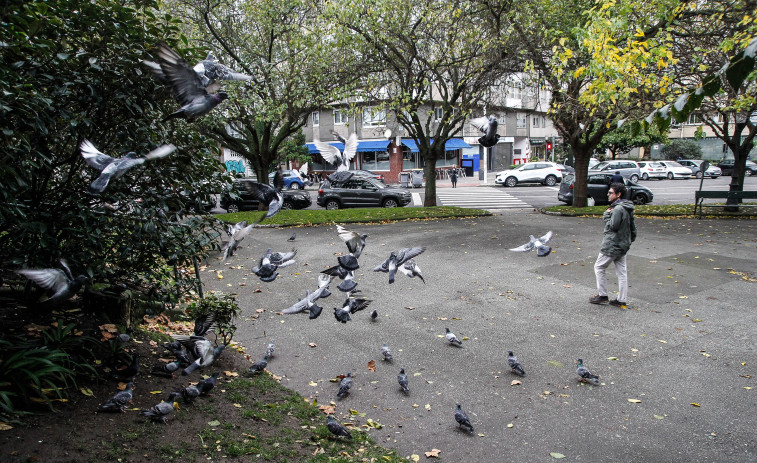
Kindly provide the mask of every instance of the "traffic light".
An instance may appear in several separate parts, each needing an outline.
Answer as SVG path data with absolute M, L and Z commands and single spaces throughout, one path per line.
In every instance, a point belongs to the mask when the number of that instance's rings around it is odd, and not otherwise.
M 553 146 L 551 142 L 547 142 L 546 145 L 546 149 L 549 153 L 551 151 Z

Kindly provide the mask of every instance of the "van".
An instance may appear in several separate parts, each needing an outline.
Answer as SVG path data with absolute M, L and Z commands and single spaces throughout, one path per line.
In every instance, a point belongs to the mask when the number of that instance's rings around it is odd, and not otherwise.
M 588 174 L 607 173 L 613 173 L 618 172 L 625 178 L 635 183 L 639 180 L 641 173 L 639 166 L 636 162 L 629 160 L 612 160 L 601 162 L 590 169 L 589 168 Z

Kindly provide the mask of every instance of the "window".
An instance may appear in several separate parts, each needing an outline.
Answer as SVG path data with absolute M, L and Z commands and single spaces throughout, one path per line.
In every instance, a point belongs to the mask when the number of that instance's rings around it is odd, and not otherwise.
M 507 84 L 507 98 L 518 99 L 522 99 L 523 93 L 522 89 L 523 85 L 522 83 L 516 80 L 510 80 Z
M 370 152 L 362 152 L 362 168 L 366 170 L 377 170 L 386 171 L 390 170 L 389 161 L 389 153 L 386 151 L 374 151 Z
M 441 119 L 442 121 L 444 115 L 444 111 L 442 107 L 438 107 L 434 108 L 434 116 L 435 122 L 441 122 Z
M 702 123 L 702 119 L 700 114 L 693 113 L 691 114 L 690 114 L 688 119 L 687 124 L 692 124 L 692 125 L 696 124 L 700 124 Z
M 377 127 L 386 125 L 386 113 L 382 110 L 378 110 L 374 108 L 365 108 L 363 111 L 363 127 Z
M 334 125 L 343 125 L 347 123 L 348 123 L 348 118 L 347 114 L 343 111 L 339 110 L 333 110 Z
M 533 117 L 533 127 L 535 128 L 539 128 L 540 126 L 540 119 L 538 116 L 534 116 L 536 117 Z
M 524 114 L 518 114 L 516 117 L 516 128 L 526 128 L 527 124 L 527 116 Z
M 319 111 L 313 111 L 311 117 L 312 117 L 312 121 L 313 127 L 315 127 L 319 126 Z

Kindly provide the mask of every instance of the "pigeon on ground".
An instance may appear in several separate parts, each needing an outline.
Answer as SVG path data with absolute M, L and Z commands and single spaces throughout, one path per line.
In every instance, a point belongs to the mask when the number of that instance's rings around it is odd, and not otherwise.
M 496 145 L 500 137 L 497 133 L 498 122 L 495 116 L 491 116 L 487 117 L 483 116 L 483 117 L 476 118 L 469 120 L 470 124 L 485 134 L 478 139 L 480 146 L 489 147 Z
M 253 363 L 248 372 L 253 375 L 258 373 L 262 373 L 267 367 L 269 358 L 267 354 L 263 359 L 257 362 Z
M 266 350 L 265 358 L 266 357 L 272 357 L 274 354 L 276 347 L 275 342 L 276 341 L 272 338 L 268 344 Z
M 349 170 L 350 161 L 354 158 L 357 151 L 358 141 L 356 133 L 352 133 L 347 140 L 341 139 L 344 144 L 344 150 L 340 151 L 337 147 L 328 143 L 320 141 L 317 136 L 314 136 L 313 143 L 320 153 L 322 158 L 328 163 L 333 165 L 337 165 L 337 171 L 345 171 Z M 337 133 L 332 131 L 333 135 Z
M 357 258 L 352 255 L 344 255 L 337 258 L 339 264 L 322 271 L 321 273 L 332 276 L 335 276 L 345 280 L 336 287 L 341 291 L 346 292 L 353 292 L 357 286 L 357 282 L 354 281 L 354 271 L 360 267 Z
M 296 256 L 297 251 L 293 247 L 292 251 L 287 253 L 275 252 L 270 253 L 270 260 L 272 264 L 280 268 L 286 267 L 295 263 L 294 257 Z
M 327 290 L 332 278 L 331 276 L 323 274 L 319 274 L 318 281 L 318 289 L 312 292 L 306 290 L 306 297 L 281 312 L 285 314 L 291 314 L 300 313 L 311 308 L 308 304 L 314 304 L 317 299 L 329 297 L 331 293 Z M 312 309 L 311 314 L 312 316 Z
M 349 439 L 353 438 L 352 437 L 348 430 L 342 424 L 337 421 L 333 415 L 328 415 L 327 420 L 327 427 L 329 431 L 333 434 L 337 436 L 343 436 Z
M 238 247 L 240 242 L 248 235 L 255 226 L 254 224 L 248 225 L 247 221 L 242 221 L 230 227 L 228 233 L 230 237 L 223 250 L 224 252 L 224 256 L 222 262 L 223 264 L 230 257 L 231 257 Z
M 260 277 L 260 280 L 264 282 L 273 282 L 278 275 L 277 269 L 291 265 L 295 263 L 294 257 L 296 254 L 296 250 L 286 253 L 272 252 L 270 248 L 269 248 L 261 259 L 258 265 L 252 268 L 253 273 Z
M 215 387 L 219 373 L 215 372 L 209 377 L 202 380 L 198 382 L 196 386 L 199 391 L 201 396 L 208 395 L 211 390 Z
M 472 433 L 475 431 L 465 411 L 462 409 L 460 404 L 456 404 L 455 419 L 459 426 L 460 427 L 465 427 L 469 428 L 469 432 Z
M 222 353 L 226 346 L 222 344 L 216 347 L 209 340 L 202 336 L 174 335 L 174 339 L 183 345 L 198 358 L 182 371 L 182 375 L 186 376 L 198 368 L 204 368 L 211 365 Z
M 577 368 L 576 372 L 581 379 L 579 380 L 582 382 L 588 382 L 594 385 L 599 385 L 599 377 L 591 373 L 589 369 L 583 365 L 583 360 L 579 358 L 577 361 Z
M 366 238 L 370 235 L 364 234 L 359 234 L 355 232 L 347 230 L 347 229 L 340 225 L 335 225 L 340 238 L 344 241 L 347 246 L 348 250 L 356 259 L 359 258 L 366 244 Z
M 293 233 L 287 241 L 290 242 L 294 242 L 296 238 L 296 233 Z
M 415 247 L 411 248 L 403 248 L 396 252 L 391 252 L 389 257 L 381 264 L 373 269 L 376 272 L 389 272 L 389 284 L 393 283 L 395 279 L 395 275 L 398 267 L 403 265 L 411 259 L 421 254 L 425 251 L 426 247 Z
M 310 292 L 306 290 L 306 302 L 307 308 L 309 312 L 309 319 L 315 319 L 319 317 L 322 312 L 322 307 L 317 305 L 314 301 Z
M 340 308 L 334 308 L 334 312 L 336 320 L 340 322 L 345 324 L 349 321 L 351 320 L 349 309 L 348 307 L 344 307 Z
M 405 373 L 405 369 L 403 368 L 402 367 L 397 377 L 399 385 L 404 393 L 408 393 L 410 392 L 408 386 L 408 378 L 406 374 Z
M 16 273 L 21 274 L 41 287 L 46 290 L 54 292 L 49 298 L 42 302 L 41 306 L 50 308 L 54 307 L 74 296 L 89 279 L 86 275 L 79 275 L 74 278 L 65 260 L 61 258 L 60 262 L 63 270 L 51 268 L 39 269 L 25 269 L 17 270 Z
M 419 277 L 421 281 L 425 284 L 425 280 L 418 265 L 417 265 L 413 259 L 409 259 L 402 265 L 398 266 L 398 270 L 405 275 L 411 278 Z
M 132 390 L 134 386 L 134 382 L 129 382 L 126 387 L 126 389 L 117 393 L 104 403 L 98 407 L 98 412 L 119 412 L 124 413 L 127 406 L 132 402 L 133 394 Z
M 373 310 L 370 315 L 371 320 L 374 321 L 377 319 L 378 315 L 377 311 L 375 310 Z
M 132 356 L 132 361 L 126 368 L 118 369 L 112 372 L 113 377 L 116 379 L 132 379 L 139 373 L 140 369 L 140 358 L 139 354 L 135 352 Z
M 518 360 L 516 356 L 514 356 L 513 351 L 508 351 L 508 356 L 507 358 L 508 364 L 511 370 L 511 373 L 515 374 L 519 376 L 525 376 L 525 372 Z
M 159 64 L 161 73 L 154 69 L 157 79 L 166 82 L 171 90 L 175 100 L 181 105 L 180 109 L 164 118 L 163 121 L 175 118 L 185 118 L 190 121 L 207 114 L 224 100 L 228 98 L 226 92 L 220 91 L 213 94 L 208 93 L 202 79 L 195 70 L 190 67 L 186 61 L 167 45 L 163 44 L 158 49 Z
M 180 360 L 175 361 L 164 364 L 159 364 L 154 366 L 151 371 L 150 374 L 169 378 L 173 378 L 175 377 L 174 373 L 180 368 Z
M 192 403 L 196 398 L 200 396 L 200 391 L 198 387 L 194 385 L 190 385 L 184 388 L 176 388 L 175 391 L 170 394 L 166 402 L 173 402 L 177 397 L 181 397 L 185 403 Z
M 140 411 L 141 415 L 149 417 L 151 422 L 161 422 L 165 424 L 167 423 L 167 417 L 174 409 L 178 409 L 178 402 L 169 403 L 171 402 L 162 402 L 149 409 Z
M 90 186 L 90 193 L 97 195 L 103 192 L 108 185 L 111 179 L 116 179 L 122 176 L 130 169 L 151 160 L 162 158 L 172 153 L 176 148 L 173 144 L 163 145 L 151 151 L 142 157 L 137 157 L 135 152 L 130 152 L 120 158 L 114 158 L 101 152 L 88 140 L 84 140 L 80 145 L 80 149 L 83 157 L 87 164 L 101 172 L 98 178 L 93 181 Z
M 382 355 L 384 360 L 388 362 L 392 362 L 393 361 L 393 357 L 391 352 L 390 349 L 386 343 L 387 342 L 384 342 L 381 349 L 381 353 Z
M 457 344 L 458 346 L 462 345 L 462 340 L 458 339 L 456 335 L 449 330 L 449 328 L 445 328 L 446 332 L 446 333 L 445 337 L 448 342 L 453 345 Z
M 163 346 L 166 350 L 170 351 L 180 362 L 187 365 L 191 363 L 186 348 L 178 341 L 174 341 L 170 343 L 164 343 Z
M 349 391 L 353 384 L 353 381 L 351 376 L 351 372 L 348 372 L 345 376 L 340 383 L 339 388 L 337 395 L 338 398 L 341 399 L 348 395 Z
M 269 185 L 257 182 L 250 181 L 246 181 L 242 183 L 246 191 L 261 203 L 265 205 L 268 209 L 267 213 L 260 218 L 256 223 L 258 223 L 264 219 L 272 217 L 280 210 L 283 204 L 283 195 L 282 190 L 284 186 L 284 182 L 281 170 L 277 170 L 273 178 L 273 185 Z
M 537 248 L 537 256 L 542 257 L 549 255 L 551 251 L 551 247 L 545 245 L 549 242 L 553 235 L 552 231 L 548 231 L 545 235 L 537 239 L 532 235 L 530 235 L 530 242 L 518 247 L 509 249 L 512 251 L 521 252 L 527 252 Z

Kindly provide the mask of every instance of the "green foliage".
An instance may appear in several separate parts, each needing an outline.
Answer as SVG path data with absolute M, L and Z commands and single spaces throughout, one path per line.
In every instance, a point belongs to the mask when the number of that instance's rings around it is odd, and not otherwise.
M 597 150 L 609 150 L 612 155 L 612 159 L 623 157 L 634 148 L 641 147 L 646 147 L 652 144 L 659 143 L 664 143 L 668 141 L 667 133 L 663 133 L 655 126 L 651 126 L 645 130 L 638 131 L 638 133 L 632 129 L 630 124 L 625 124 L 619 128 L 603 136 L 601 141 L 597 146 Z
M 229 344 L 237 327 L 233 322 L 240 315 L 241 311 L 233 294 L 215 293 L 191 303 L 186 309 L 187 313 L 193 320 L 211 313 L 215 313 L 214 322 L 216 324 L 215 333 L 219 336 L 223 338 L 223 344 Z
M 675 139 L 661 149 L 661 152 L 665 159 L 671 160 L 684 159 L 702 159 L 703 153 L 701 146 L 696 141 L 688 139 Z
M 290 137 L 283 142 L 279 151 L 285 161 L 297 161 L 301 163 L 312 162 L 312 159 L 306 146 L 306 138 L 303 132 L 301 130 Z

